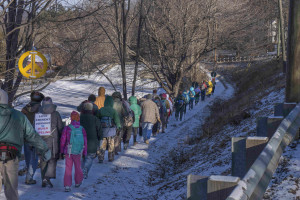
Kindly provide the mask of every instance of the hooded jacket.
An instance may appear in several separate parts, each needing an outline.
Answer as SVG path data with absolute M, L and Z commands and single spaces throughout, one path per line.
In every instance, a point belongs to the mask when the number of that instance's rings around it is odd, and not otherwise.
M 18 111 L 9 107 L 8 105 L 4 104 L 0 104 L 0 142 L 8 144 L 13 146 L 17 148 L 19 153 L 18 156 L 22 155 L 21 154 L 22 148 L 24 141 L 31 146 L 35 147 L 39 155 L 44 155 L 48 149 L 47 144 L 43 140 L 36 132 L 31 124 L 25 115 Z
M 87 137 L 87 153 L 96 153 L 98 147 L 99 141 L 100 139 L 101 141 L 103 137 L 101 124 L 98 118 L 91 112 L 85 112 L 84 109 L 80 116 L 80 122 L 81 126 L 85 129 Z
M 51 114 L 51 136 L 42 136 L 42 137 L 47 144 L 52 153 L 52 158 L 57 158 L 58 156 L 60 145 L 59 146 L 61 134 L 64 127 L 60 114 L 56 111 L 57 107 L 56 105 L 52 104 L 43 104 L 40 108 L 40 113 L 45 114 Z
M 154 103 L 151 99 L 147 99 L 147 100 L 143 102 L 141 106 L 142 112 L 141 121 L 142 123 L 149 122 L 153 124 L 154 124 L 161 119 L 160 118 L 159 110 L 155 102 Z
M 115 125 L 115 127 L 111 128 L 103 128 L 103 137 L 110 137 L 115 136 L 116 132 L 116 128 L 121 128 L 120 119 L 118 114 L 114 108 L 113 109 L 114 102 L 112 97 L 108 96 L 107 95 L 104 105 L 104 107 L 99 110 L 97 114 L 97 117 L 101 120 L 102 117 L 110 117 L 113 121 Z
M 113 102 L 113 109 L 118 113 L 120 121 L 121 126 L 123 129 L 124 123 L 124 117 L 128 114 L 124 106 L 122 101 L 122 97 L 120 92 L 115 92 L 112 94 Z
M 190 98 L 190 100 L 194 100 L 195 98 L 195 94 L 194 87 L 191 87 L 188 94 Z
M 97 105 L 98 109 L 102 109 L 100 108 L 104 107 L 105 97 L 105 89 L 104 87 L 100 87 L 98 90 L 98 97 L 96 99 L 95 104 Z
M 66 155 L 68 154 L 68 145 L 70 144 L 71 134 L 72 129 L 68 126 L 66 126 L 63 130 L 63 132 L 60 141 L 60 153 L 62 153 Z M 84 144 L 83 155 L 87 155 L 87 139 L 86 132 L 84 128 L 82 128 L 82 131 L 84 140 Z M 71 122 L 71 123 L 75 128 L 79 128 L 80 126 L 80 122 L 74 121 Z
M 139 127 L 139 120 L 140 116 L 142 113 L 141 108 L 137 103 L 137 98 L 135 96 L 131 96 L 129 99 L 130 107 L 133 112 L 134 112 L 135 117 L 135 121 L 132 126 L 132 127 L 136 128 Z

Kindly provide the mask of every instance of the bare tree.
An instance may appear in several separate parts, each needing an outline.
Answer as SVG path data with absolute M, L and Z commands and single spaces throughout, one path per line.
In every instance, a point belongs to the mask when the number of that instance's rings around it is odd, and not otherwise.
M 4 35 L 6 49 L 5 54 L 5 61 L 6 65 L 5 72 L 5 80 L 2 88 L 8 92 L 9 99 L 9 103 L 11 104 L 20 84 L 22 77 L 20 71 L 17 76 L 15 76 L 16 68 L 16 60 L 20 54 L 24 50 L 31 50 L 33 41 L 35 34 L 35 24 L 36 20 L 43 11 L 51 4 L 51 0 L 47 1 L 39 0 L 29 1 L 19 0 L 21 1 L 9 0 L 5 0 L 0 5 L 1 7 L 0 22 L 2 26 L 2 30 Z

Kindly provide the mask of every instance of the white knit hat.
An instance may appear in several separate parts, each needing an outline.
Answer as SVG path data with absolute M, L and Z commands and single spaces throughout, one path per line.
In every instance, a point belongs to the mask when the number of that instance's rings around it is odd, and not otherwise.
M 4 90 L 0 89 L 0 104 L 8 104 L 8 95 L 7 94 Z

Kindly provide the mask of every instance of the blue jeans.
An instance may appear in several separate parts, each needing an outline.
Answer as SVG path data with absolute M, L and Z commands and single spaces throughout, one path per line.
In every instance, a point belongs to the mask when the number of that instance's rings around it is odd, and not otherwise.
M 25 142 L 24 147 L 25 161 L 27 169 L 26 179 L 24 180 L 28 181 L 33 178 L 34 175 L 38 165 L 38 156 L 35 149 L 36 148 L 32 148 L 27 144 Z
M 142 124 L 142 129 L 144 141 L 149 140 L 151 135 L 152 131 L 153 124 L 149 122 L 145 122 L 143 123 Z
M 81 163 L 82 166 L 81 167 L 85 173 L 86 171 L 87 175 L 89 171 L 90 170 L 93 163 L 93 161 L 96 157 L 96 153 L 88 153 L 85 157 Z

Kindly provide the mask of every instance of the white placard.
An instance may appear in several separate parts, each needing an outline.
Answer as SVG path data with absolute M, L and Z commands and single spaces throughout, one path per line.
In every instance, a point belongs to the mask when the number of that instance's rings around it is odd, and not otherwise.
M 51 114 L 35 114 L 35 129 L 41 137 L 42 136 L 50 136 L 51 134 Z

